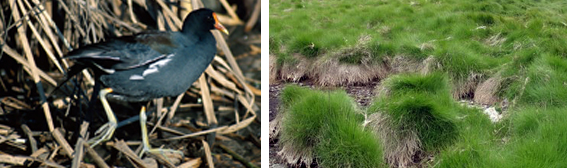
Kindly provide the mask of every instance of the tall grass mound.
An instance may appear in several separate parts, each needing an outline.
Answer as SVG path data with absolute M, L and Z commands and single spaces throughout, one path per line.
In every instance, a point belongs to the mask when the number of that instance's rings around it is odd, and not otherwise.
M 391 118 L 394 127 L 402 132 L 410 132 L 408 131 L 416 132 L 422 144 L 422 148 L 428 151 L 433 151 L 448 144 L 454 140 L 457 133 L 455 123 L 451 122 L 452 114 L 452 109 L 443 108 L 435 99 L 431 99 L 428 94 L 408 94 L 407 97 L 402 97 L 390 99 L 391 103 L 386 106 L 385 111 Z
M 383 167 L 382 154 L 380 146 L 378 141 L 371 132 L 364 131 L 359 123 L 362 119 L 362 116 L 358 114 L 353 101 L 344 91 L 336 91 L 328 92 L 316 91 L 292 85 L 285 88 L 282 92 L 282 101 L 285 107 L 284 112 L 277 115 L 283 115 L 283 119 L 281 123 L 280 140 L 281 149 L 278 154 L 287 160 L 287 162 L 293 165 L 299 165 L 304 164 L 309 167 L 315 159 L 320 167 Z
M 407 74 L 394 76 L 387 79 L 384 83 L 385 88 L 369 109 L 369 113 L 379 113 L 379 119 L 375 119 L 370 122 L 370 126 L 384 141 L 386 158 L 390 164 L 404 167 L 411 165 L 419 153 L 424 152 L 436 152 L 452 144 L 458 136 L 458 130 L 455 121 L 456 116 L 454 103 L 451 98 L 447 80 L 444 73 L 432 73 L 428 75 Z

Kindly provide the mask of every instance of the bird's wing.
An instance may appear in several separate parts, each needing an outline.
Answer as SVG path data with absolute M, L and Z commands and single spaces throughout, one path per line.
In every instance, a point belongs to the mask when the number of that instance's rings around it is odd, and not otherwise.
M 169 32 L 147 32 L 129 36 L 125 36 L 104 42 L 86 46 L 82 48 L 75 50 L 68 54 L 65 58 L 77 60 L 81 62 L 90 62 L 104 71 L 125 70 L 140 67 L 162 59 L 175 52 L 179 49 L 175 39 L 177 34 Z

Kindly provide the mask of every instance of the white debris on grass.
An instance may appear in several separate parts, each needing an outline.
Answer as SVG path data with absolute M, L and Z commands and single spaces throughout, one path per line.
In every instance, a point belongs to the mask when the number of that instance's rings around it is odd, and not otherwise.
M 498 122 L 502 119 L 502 115 L 496 111 L 495 107 L 490 107 L 483 110 L 484 114 L 487 114 L 490 118 L 490 120 L 494 123 Z
M 470 108 L 476 108 L 483 111 L 484 114 L 488 115 L 489 119 L 494 123 L 498 122 L 502 119 L 502 115 L 501 113 L 497 111 L 495 107 L 490 107 L 490 106 L 474 104 L 474 102 L 472 101 L 464 100 L 460 100 L 461 105 L 464 105 Z

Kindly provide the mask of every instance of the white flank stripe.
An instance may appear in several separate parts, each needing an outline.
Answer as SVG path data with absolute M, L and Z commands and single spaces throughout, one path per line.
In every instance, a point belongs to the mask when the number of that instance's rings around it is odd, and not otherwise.
M 150 64 L 148 69 L 144 70 L 142 76 L 145 76 L 151 74 L 160 72 L 158 68 L 166 66 L 172 59 L 169 57 L 173 56 L 173 54 L 169 54 L 165 59 L 157 61 L 154 63 Z
M 139 75 L 134 75 L 130 76 L 129 80 L 144 80 L 144 77 Z

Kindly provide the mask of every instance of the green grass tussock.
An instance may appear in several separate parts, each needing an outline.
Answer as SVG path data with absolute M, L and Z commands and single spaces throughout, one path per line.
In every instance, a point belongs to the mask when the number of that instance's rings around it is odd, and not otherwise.
M 428 151 L 433 151 L 439 148 L 441 148 L 451 143 L 455 138 L 458 133 L 456 129 L 456 125 L 451 121 L 454 116 L 451 109 L 444 108 L 427 94 L 407 94 L 406 97 L 400 97 L 389 99 L 390 104 L 387 105 L 386 112 L 391 118 L 393 120 L 393 124 L 400 132 L 411 131 L 415 131 L 420 139 L 421 142 L 424 149 Z
M 323 167 L 362 167 L 360 168 L 386 167 L 383 162 L 381 150 L 380 146 L 377 140 L 370 132 L 362 130 L 360 125 L 356 122 L 350 121 L 330 120 L 338 123 L 330 125 L 330 131 L 325 132 L 322 136 L 321 141 L 317 147 L 316 152 L 319 157 L 319 164 Z
M 354 101 L 343 91 L 321 92 L 293 85 L 289 85 L 282 92 L 282 101 L 286 107 L 280 137 L 280 142 L 283 148 L 290 146 L 299 153 L 312 154 L 308 158 L 315 158 L 321 167 L 379 167 L 383 166 L 381 151 L 379 142 L 370 132 L 364 131 L 359 123 L 363 120 L 362 116 L 357 114 Z
M 283 108 L 290 108 L 292 104 L 293 105 L 296 104 L 302 100 L 307 95 L 315 94 L 317 93 L 313 90 L 304 88 L 297 85 L 289 85 L 285 87 L 285 88 L 281 93 L 281 97 L 282 103 L 285 107 Z
M 458 134 L 457 126 L 454 122 L 456 115 L 453 101 L 449 92 L 447 81 L 445 74 L 439 73 L 432 73 L 428 75 L 421 75 L 413 74 L 397 75 L 389 78 L 383 83 L 388 90 L 388 94 L 376 99 L 373 104 L 369 109 L 370 113 L 382 111 L 389 116 L 395 129 L 401 134 L 405 132 L 416 132 L 422 144 L 423 149 L 429 151 L 435 151 L 449 145 L 454 141 Z
M 385 84 L 388 88 L 392 94 L 397 94 L 399 95 L 409 93 L 418 93 L 416 92 L 423 93 L 433 95 L 443 94 L 444 93 L 449 92 L 449 88 L 447 84 L 447 79 L 444 74 L 440 73 L 432 73 L 425 76 L 418 74 L 409 74 L 392 76 L 385 81 Z

